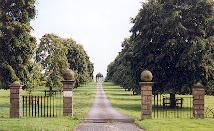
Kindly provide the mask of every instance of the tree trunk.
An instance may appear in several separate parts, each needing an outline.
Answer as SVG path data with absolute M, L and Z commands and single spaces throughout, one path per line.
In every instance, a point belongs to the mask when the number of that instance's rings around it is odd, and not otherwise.
M 175 94 L 174 93 L 170 93 L 170 108 L 173 109 L 176 107 L 176 103 Z
M 53 89 L 50 85 L 49 90 L 49 96 L 52 96 L 53 90 Z

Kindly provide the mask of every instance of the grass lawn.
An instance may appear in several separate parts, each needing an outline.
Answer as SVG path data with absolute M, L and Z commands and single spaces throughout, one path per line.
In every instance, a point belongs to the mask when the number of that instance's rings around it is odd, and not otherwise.
M 104 83 L 104 89 L 106 93 L 106 94 L 111 102 L 113 107 L 114 107 L 119 111 L 132 117 L 136 119 L 135 123 L 140 127 L 146 130 L 151 131 L 213 131 L 214 129 L 214 118 L 199 119 L 199 120 L 187 118 L 158 118 L 152 119 L 140 120 L 140 115 L 141 110 L 140 103 L 140 96 L 134 96 L 133 97 L 132 92 L 125 92 L 122 88 L 111 83 L 106 82 L 108 83 Z M 209 106 L 214 108 L 214 96 L 206 96 L 205 101 L 206 106 Z
M 74 89 L 74 95 L 73 99 L 74 103 L 73 108 L 74 106 L 74 117 L 66 117 L 46 118 L 34 118 L 24 117 L 20 119 L 10 119 L 9 116 L 9 89 L 8 91 L 2 90 L 0 90 L 0 131 L 30 131 L 34 130 L 39 131 L 45 130 L 46 131 L 51 131 L 55 130 L 60 131 L 72 130 L 76 127 L 78 126 L 82 119 L 86 115 L 90 108 L 94 99 L 96 92 L 95 83 L 90 83 L 86 85 L 84 85 L 76 89 Z

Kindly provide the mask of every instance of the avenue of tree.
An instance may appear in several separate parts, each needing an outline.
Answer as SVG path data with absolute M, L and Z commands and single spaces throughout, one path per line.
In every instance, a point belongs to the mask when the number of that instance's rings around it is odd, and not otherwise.
M 214 26 L 214 4 L 213 0 L 148 0 L 148 2 L 143 3 L 138 15 L 132 19 L 133 26 L 131 30 L 132 35 L 128 38 L 126 38 L 122 44 L 122 50 L 118 55 L 113 62 L 109 64 L 107 72 L 107 77 L 106 79 L 120 85 L 126 89 L 131 90 L 135 93 L 139 93 L 140 89 L 139 90 L 140 75 L 143 70 L 149 70 L 153 73 L 155 85 L 154 86 L 154 92 L 162 92 L 176 94 L 174 93 L 183 94 L 187 94 L 191 93 L 191 85 L 199 82 L 206 86 L 206 94 L 214 94 Z
M 51 89 L 61 87 L 62 74 L 65 69 L 68 68 L 72 69 L 75 73 L 76 87 L 93 79 L 93 63 L 90 62 L 89 57 L 83 47 L 71 38 L 67 39 L 60 38 L 59 36 L 52 34 L 46 34 L 40 39 L 40 43 L 37 44 L 35 37 L 31 36 L 32 27 L 30 25 L 30 21 L 35 18 L 36 13 L 35 4 L 35 0 L 1 0 L 0 3 L 0 64 L 0 75 L 1 87 L 7 89 L 10 84 L 15 81 L 19 81 L 25 86 L 23 87 L 31 89 L 38 86 L 45 86 L 45 85 Z

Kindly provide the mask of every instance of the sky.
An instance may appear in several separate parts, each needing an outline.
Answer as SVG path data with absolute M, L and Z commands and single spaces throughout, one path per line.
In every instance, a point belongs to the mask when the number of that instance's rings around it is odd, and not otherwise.
M 44 34 L 49 33 L 53 33 L 63 38 L 71 38 L 83 45 L 83 46 L 90 58 L 95 68 L 94 75 L 100 72 L 106 76 L 108 64 L 114 60 L 118 53 L 121 49 L 121 44 L 124 39 L 130 35 L 129 31 L 133 25 L 131 24 L 130 19 L 136 16 L 138 12 L 141 7 L 141 2 L 144 0 L 37 0 L 36 4 L 37 14 L 35 19 L 31 23 L 32 27 L 34 28 L 33 35 L 39 40 Z

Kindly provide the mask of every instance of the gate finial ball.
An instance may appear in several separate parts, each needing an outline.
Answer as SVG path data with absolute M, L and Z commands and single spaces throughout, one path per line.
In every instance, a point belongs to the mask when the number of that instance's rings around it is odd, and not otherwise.
M 152 73 L 148 70 L 144 70 L 141 74 L 141 81 L 145 81 L 148 82 L 152 81 L 153 77 Z
M 64 80 L 74 80 L 75 79 L 74 75 L 75 75 L 74 71 L 68 68 L 64 70 L 63 75 Z
M 21 82 L 19 81 L 15 81 L 9 86 L 21 86 Z

